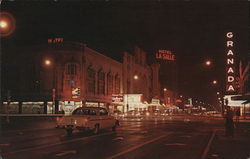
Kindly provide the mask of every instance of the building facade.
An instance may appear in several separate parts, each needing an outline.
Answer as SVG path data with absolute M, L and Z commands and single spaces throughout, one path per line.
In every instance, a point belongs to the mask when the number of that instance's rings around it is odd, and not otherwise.
M 1 111 L 11 113 L 58 113 L 62 112 L 69 113 L 73 111 L 76 107 L 85 106 L 94 106 L 105 107 L 113 110 L 128 111 L 128 107 L 133 110 L 138 108 L 126 99 L 125 95 L 132 94 L 141 94 L 141 103 L 146 103 L 151 101 L 152 97 L 157 96 L 159 86 L 158 77 L 159 66 L 156 64 L 148 65 L 146 61 L 146 53 L 138 47 L 135 47 L 135 55 L 125 52 L 122 62 L 117 61 L 98 52 L 86 46 L 85 44 L 76 42 L 66 42 L 60 41 L 60 42 L 20 49 L 12 51 L 12 55 L 17 55 L 15 59 L 5 56 L 4 67 L 3 73 L 5 78 L 2 81 L 3 89 L 1 90 L 4 97 L 2 104 Z M 112 100 L 115 95 L 124 96 L 120 103 L 117 103 Z

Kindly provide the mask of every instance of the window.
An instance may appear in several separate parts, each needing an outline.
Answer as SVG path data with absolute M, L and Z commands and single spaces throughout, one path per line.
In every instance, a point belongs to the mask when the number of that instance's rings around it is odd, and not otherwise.
M 89 115 L 96 115 L 96 111 L 92 110 L 90 110 L 89 113 Z
M 95 93 L 95 74 L 96 74 L 95 70 L 94 70 L 90 68 L 88 68 L 87 73 L 87 84 L 88 92 L 91 93 Z
M 72 114 L 75 115 L 84 115 L 82 114 L 87 113 L 85 110 L 85 113 L 83 109 L 77 109 L 75 110 L 74 110 Z
M 108 115 L 108 114 L 107 110 L 103 109 L 100 109 L 100 115 Z
M 108 85 L 107 89 L 108 87 L 108 95 L 111 95 L 113 92 L 112 88 L 113 90 L 113 77 L 110 72 L 107 76 Z
M 105 73 L 100 71 L 98 73 L 98 94 L 100 94 L 104 95 L 105 93 Z
M 120 78 L 117 74 L 115 77 L 115 94 L 119 94 L 120 92 Z
M 96 114 L 95 110 L 85 109 L 79 108 L 81 109 L 77 109 L 71 114 L 76 115 L 96 115 Z
M 76 64 L 72 63 L 71 63 L 67 65 L 67 74 L 70 75 L 76 75 Z

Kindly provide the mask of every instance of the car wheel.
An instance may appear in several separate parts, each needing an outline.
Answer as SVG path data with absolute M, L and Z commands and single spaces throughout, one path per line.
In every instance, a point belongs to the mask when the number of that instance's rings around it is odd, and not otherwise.
M 96 124 L 93 131 L 94 134 L 98 134 L 99 132 L 99 124 Z
M 68 137 L 69 136 L 71 136 L 73 131 L 73 129 L 71 128 L 67 129 L 66 129 Z

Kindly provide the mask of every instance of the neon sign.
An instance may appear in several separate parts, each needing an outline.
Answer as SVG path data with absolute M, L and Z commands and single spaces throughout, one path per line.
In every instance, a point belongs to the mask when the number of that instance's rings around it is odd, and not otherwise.
M 158 52 L 156 54 L 156 59 L 159 59 L 171 61 L 175 61 L 175 55 L 171 52 L 173 51 L 165 50 L 158 50 Z
M 48 43 L 62 43 L 64 39 L 62 38 L 56 38 L 52 39 L 48 39 Z
M 235 90 L 235 61 L 234 57 L 235 55 L 233 51 L 234 45 L 233 36 L 234 36 L 233 32 L 228 32 L 226 35 L 227 40 L 226 43 L 226 92 L 231 92 L 231 93 L 235 92 L 236 88 Z

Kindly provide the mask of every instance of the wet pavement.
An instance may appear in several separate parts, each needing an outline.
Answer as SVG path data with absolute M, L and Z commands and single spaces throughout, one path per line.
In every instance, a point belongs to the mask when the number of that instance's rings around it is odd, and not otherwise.
M 157 118 L 126 118 L 120 119 L 121 126 L 114 133 L 110 130 L 104 130 L 95 136 L 90 132 L 81 133 L 76 130 L 71 137 L 67 136 L 65 130 L 55 128 L 55 120 L 35 120 L 29 124 L 21 125 L 16 125 L 16 127 L 6 125 L 2 127 L 0 144 L 1 154 L 4 159 L 23 159 L 44 158 L 83 159 L 111 159 L 115 158 L 120 159 L 150 159 L 155 158 L 184 159 L 231 159 L 244 158 L 248 157 L 250 144 L 249 128 L 249 123 L 245 122 L 237 125 L 234 138 L 228 138 L 224 137 L 224 121 L 221 119 L 216 119 L 207 117 L 187 116 L 168 116 Z

